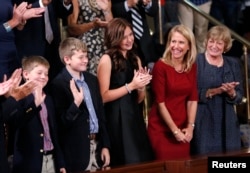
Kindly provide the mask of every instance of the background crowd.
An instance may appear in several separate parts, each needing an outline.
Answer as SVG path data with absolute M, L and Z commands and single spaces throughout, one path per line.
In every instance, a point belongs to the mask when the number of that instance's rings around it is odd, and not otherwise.
M 106 168 L 157 160 L 167 160 L 185 158 L 195 155 L 208 154 L 241 149 L 240 123 L 234 106 L 240 104 L 245 94 L 241 58 L 242 54 L 241 43 L 233 40 L 230 31 L 234 31 L 246 39 L 250 40 L 249 14 L 250 8 L 250 0 L 190 0 L 196 7 L 223 23 L 215 26 L 180 0 L 30 0 L 3 0 L 0 9 L 0 129 L 0 173 L 21 172 L 29 173 L 42 172 L 65 172 L 93 171 Z M 151 90 L 152 98 L 147 127 L 144 118 L 144 102 L 149 86 Z M 63 21 L 67 34 L 66 38 L 61 38 L 62 27 L 57 24 L 59 19 Z M 163 43 L 160 42 L 160 31 L 163 31 Z

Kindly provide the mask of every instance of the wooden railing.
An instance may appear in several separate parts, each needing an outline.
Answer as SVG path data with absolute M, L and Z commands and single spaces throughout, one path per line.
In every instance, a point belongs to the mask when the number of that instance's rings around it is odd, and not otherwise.
M 99 170 L 94 173 L 208 173 L 208 156 L 215 157 L 213 156 L 226 157 L 249 157 L 250 160 L 250 148 L 246 148 L 248 149 L 243 149 L 239 151 L 230 152 L 214 154 L 199 156 L 192 157 L 184 159 L 176 160 L 161 161 L 157 161 L 146 163 L 136 164 L 119 167 L 110 168 L 107 170 Z M 82 172 L 76 172 L 79 173 L 85 173 L 84 171 Z

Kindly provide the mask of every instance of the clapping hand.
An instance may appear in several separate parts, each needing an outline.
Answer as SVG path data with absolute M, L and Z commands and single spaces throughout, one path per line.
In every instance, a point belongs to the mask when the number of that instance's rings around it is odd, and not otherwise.
M 71 79 L 70 82 L 70 88 L 74 98 L 74 103 L 79 107 L 82 102 L 84 98 L 83 91 L 84 90 L 80 87 L 78 91 L 78 87 L 77 89 L 74 79 Z
M 17 100 L 18 101 L 22 99 L 27 96 L 33 92 L 36 85 L 37 84 L 33 81 L 32 80 L 27 82 L 22 85 L 20 85 L 20 83 L 22 79 L 21 75 L 22 71 L 21 69 L 16 69 L 13 73 L 9 80 L 12 80 L 12 84 L 9 90 L 5 95 L 5 97 L 7 97 L 11 96 Z
M 13 16 L 12 18 L 15 22 L 16 20 L 18 24 L 22 23 L 24 13 L 26 12 L 28 4 L 26 3 L 28 2 L 22 2 L 21 4 L 17 6 L 18 5 L 14 4 L 13 11 Z
M 31 8 L 27 9 L 23 15 L 23 20 L 25 21 L 31 18 L 41 17 L 43 12 L 45 11 L 45 8 L 41 7 L 39 8 Z
M 43 91 L 43 90 L 42 86 L 37 86 L 34 90 L 33 94 L 34 94 L 35 105 L 38 107 L 40 105 L 44 102 L 46 95 Z
M 235 87 L 240 84 L 238 83 L 240 82 L 229 82 L 227 83 L 222 83 L 221 87 L 220 87 L 222 91 L 227 93 L 228 95 L 232 95 L 235 91 Z
M 139 75 L 142 81 L 144 81 L 146 83 L 145 86 L 150 83 L 151 79 L 152 79 L 152 75 L 150 73 L 150 69 L 149 69 L 146 67 L 142 68 L 139 70 Z M 141 89 L 143 89 L 142 87 Z
M 94 26 L 97 27 L 106 27 L 108 23 L 107 21 L 103 21 L 99 18 L 96 18 L 92 21 L 94 22 Z
M 7 76 L 5 75 L 4 74 L 4 78 L 3 82 L 0 83 L 0 95 L 3 95 L 7 93 L 12 85 L 13 82 L 12 79 L 7 80 Z
M 132 88 L 137 89 L 142 89 L 148 84 L 149 84 L 152 78 L 152 75 L 149 74 L 149 69 L 148 71 L 146 67 L 144 68 L 137 70 L 139 71 L 134 70 L 134 76 L 132 82 L 134 87 Z

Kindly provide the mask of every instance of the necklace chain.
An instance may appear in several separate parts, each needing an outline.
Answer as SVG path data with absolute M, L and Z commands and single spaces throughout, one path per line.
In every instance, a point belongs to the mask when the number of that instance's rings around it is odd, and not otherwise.
M 179 73 L 183 73 L 184 71 L 183 64 L 181 64 L 181 68 L 179 69 L 177 69 L 175 64 L 171 61 L 170 60 L 171 65 L 175 70 L 175 71 Z
M 214 63 L 210 61 L 212 60 L 210 60 L 207 52 L 205 52 L 205 57 L 207 61 L 210 65 L 215 65 L 213 66 L 221 67 L 223 64 L 223 59 L 221 55 L 220 59 L 220 62 L 218 63 L 219 62 Z M 217 59 L 217 58 L 216 57 L 216 59 Z

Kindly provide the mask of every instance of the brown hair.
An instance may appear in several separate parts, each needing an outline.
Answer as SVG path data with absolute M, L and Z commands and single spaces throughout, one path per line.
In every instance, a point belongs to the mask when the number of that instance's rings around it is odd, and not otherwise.
M 49 69 L 50 68 L 50 64 L 49 63 L 44 57 L 40 56 L 30 56 L 28 57 L 24 57 L 22 60 L 22 69 L 27 71 L 31 71 L 32 70 L 39 65 L 42 65 Z
M 67 37 L 66 39 L 62 40 L 59 46 L 59 53 L 60 59 L 63 64 L 65 64 L 64 59 L 65 56 L 72 57 L 74 54 L 74 50 L 80 50 L 84 52 L 87 52 L 87 47 L 85 43 L 79 39 L 72 37 Z
M 125 69 L 126 68 L 125 59 L 120 50 L 120 45 L 124 38 L 124 33 L 126 28 L 129 27 L 133 32 L 132 27 L 132 25 L 127 21 L 125 19 L 119 18 L 114 18 L 108 23 L 107 28 L 105 32 L 105 44 L 107 47 L 107 54 L 109 54 L 113 63 L 114 63 L 114 70 L 116 71 L 120 71 Z M 135 69 L 138 69 L 137 55 L 136 55 L 134 50 L 135 46 L 135 44 L 132 49 L 127 51 L 127 58 L 133 65 Z

